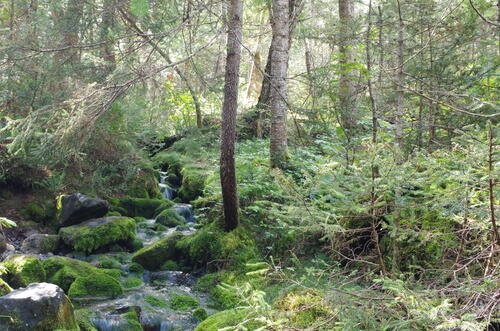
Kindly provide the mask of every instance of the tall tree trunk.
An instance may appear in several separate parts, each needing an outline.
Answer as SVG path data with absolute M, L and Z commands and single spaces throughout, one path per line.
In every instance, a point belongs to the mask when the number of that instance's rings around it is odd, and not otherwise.
M 229 231 L 235 229 L 238 224 L 238 203 L 235 160 L 236 120 L 238 101 L 239 74 L 241 57 L 242 25 L 243 0 L 230 0 L 228 15 L 229 19 L 228 26 L 227 53 L 224 94 L 221 135 L 220 174 L 224 212 L 224 228 Z
M 403 121 L 404 73 L 403 69 L 404 63 L 403 53 L 404 47 L 404 26 L 402 16 L 400 0 L 397 1 L 398 15 L 398 47 L 397 90 L 397 100 L 395 137 L 396 145 L 395 149 L 396 157 L 396 164 L 400 166 L 403 162 L 403 157 L 402 153 L 403 149 Z M 399 235 L 401 224 L 400 207 L 399 202 L 401 195 L 401 191 L 399 187 L 395 191 L 395 201 L 393 225 L 393 238 L 392 271 L 395 275 L 400 272 L 399 266 L 401 258 Z
M 339 63 L 341 72 L 340 76 L 338 98 L 339 96 L 339 109 L 341 125 L 349 136 L 352 131 L 356 128 L 359 115 L 356 106 L 356 83 L 354 75 L 348 64 L 354 62 L 353 35 L 354 9 L 354 4 L 352 0 L 338 0 L 339 14 L 339 23 L 340 27 L 339 34 L 339 47 L 340 59 Z
M 270 93 L 271 122 L 270 137 L 270 166 L 273 168 L 278 168 L 282 169 L 286 168 L 288 155 L 287 154 L 287 127 L 286 123 L 287 103 L 287 77 L 289 54 L 289 34 L 290 30 L 289 17 L 289 4 L 288 0 L 273 0 L 273 25 L 272 23 L 273 36 L 271 46 L 271 75 L 270 80 L 271 84 Z
M 104 80 L 106 76 L 113 72 L 116 66 L 116 58 L 114 48 L 114 44 L 113 37 L 110 36 L 115 24 L 114 17 L 115 19 L 115 5 L 114 3 L 110 6 L 103 6 L 101 17 L 101 23 L 99 29 L 100 41 L 104 43 L 100 51 L 100 56 L 104 63 L 104 71 L 102 79 Z
M 271 88 L 272 84 L 271 79 L 273 48 L 276 41 L 274 40 L 275 36 L 274 29 L 271 43 L 269 50 L 265 68 L 263 78 L 261 89 L 256 108 L 258 112 L 258 119 L 257 128 L 261 127 L 261 122 L 266 116 L 271 106 Z M 303 0 L 288 0 L 288 52 L 291 45 L 291 37 L 294 29 L 298 21 L 298 17 L 303 8 Z M 274 28 L 274 9 L 270 9 L 272 14 L 271 17 L 271 24 Z M 262 138 L 262 130 L 257 129 L 257 134 L 258 138 Z M 273 8 L 275 1 L 273 0 Z

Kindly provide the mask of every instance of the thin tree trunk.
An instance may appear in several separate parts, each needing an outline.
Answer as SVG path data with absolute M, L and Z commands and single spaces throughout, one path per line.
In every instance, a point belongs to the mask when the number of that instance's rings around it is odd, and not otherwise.
M 250 54 L 250 62 L 248 76 L 248 84 L 246 94 L 247 103 L 251 103 L 255 97 L 260 95 L 262 84 L 263 75 L 261 69 L 262 64 L 261 53 L 260 51 L 262 42 L 263 31 L 263 22 L 264 16 L 261 12 L 259 17 L 260 25 L 260 30 L 253 53 L 254 54 Z
M 400 0 L 397 1 L 398 11 L 398 49 L 397 92 L 396 128 L 395 138 L 396 142 L 396 164 L 400 166 L 403 162 L 403 113 L 404 73 L 403 69 L 404 63 L 403 59 L 404 41 L 403 28 L 404 30 Z M 393 223 L 393 243 L 392 266 L 392 271 L 394 275 L 400 272 L 399 266 L 401 257 L 399 238 L 400 226 L 400 210 L 399 202 L 401 195 L 401 191 L 398 186 L 395 190 L 395 207 Z
M 377 229 L 380 221 L 376 206 L 377 199 L 375 185 L 376 187 L 376 179 L 380 176 L 378 164 L 372 163 L 371 168 L 371 179 L 372 179 L 370 196 L 371 194 L 371 238 L 373 242 L 377 256 L 380 272 L 382 276 L 386 276 L 387 272 L 379 241 Z M 378 122 L 377 115 L 377 103 L 374 94 L 371 76 L 370 75 L 367 82 L 368 86 L 369 97 L 372 109 L 372 143 L 376 145 L 377 141 Z M 369 1 L 368 22 L 368 27 L 366 33 L 366 51 L 367 69 L 370 74 L 372 69 L 371 46 L 372 16 L 372 0 Z
M 352 0 L 338 0 L 339 14 L 339 23 L 340 27 L 339 34 L 339 47 L 340 59 L 339 64 L 341 72 L 340 76 L 338 98 L 339 96 L 339 108 L 341 124 L 348 135 L 356 128 L 359 115 L 356 108 L 356 83 L 354 79 L 353 74 L 349 68 L 348 64 L 354 62 L 354 54 L 352 37 L 352 33 L 354 16 L 354 4 Z
M 238 203 L 235 161 L 236 121 L 238 101 L 239 79 L 239 75 L 241 56 L 242 26 L 243 0 L 230 0 L 229 5 L 229 13 L 226 68 L 222 120 L 221 136 L 220 173 L 224 211 L 224 228 L 229 231 L 235 229 L 238 224 Z
M 271 46 L 271 76 L 270 80 L 271 84 L 270 91 L 271 120 L 270 143 L 270 166 L 273 168 L 285 169 L 287 165 L 287 125 L 286 121 L 287 115 L 287 77 L 289 54 L 289 34 L 290 30 L 289 17 L 289 0 L 273 0 L 273 36 Z
M 313 72 L 313 57 L 310 42 L 310 40 L 306 37 L 305 39 L 304 37 L 305 58 L 305 62 L 307 75 L 309 83 L 309 92 L 311 100 L 311 107 L 314 111 L 316 104 L 316 89 L 314 77 Z

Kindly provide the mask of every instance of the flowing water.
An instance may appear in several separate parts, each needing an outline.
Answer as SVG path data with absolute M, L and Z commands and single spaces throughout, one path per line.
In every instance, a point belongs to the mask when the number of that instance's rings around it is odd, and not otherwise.
M 77 308 L 86 308 L 92 310 L 96 315 L 92 322 L 95 328 L 100 331 L 122 331 L 126 326 L 127 322 L 122 315 L 132 309 L 139 312 L 140 322 L 144 331 L 187 331 L 192 330 L 196 327 L 197 323 L 190 310 L 186 311 L 176 311 L 170 307 L 170 298 L 174 295 L 184 295 L 195 297 L 200 302 L 200 306 L 206 309 L 209 314 L 213 313 L 208 299 L 201 294 L 196 293 L 192 290 L 195 280 L 191 275 L 178 271 L 165 271 L 153 272 L 145 271 L 142 277 L 144 284 L 140 286 L 126 291 L 122 297 L 110 300 L 100 300 L 80 302 L 73 302 Z M 180 215 L 186 219 L 186 226 L 168 229 L 168 231 L 156 231 L 155 219 L 146 220 L 138 226 L 136 238 L 140 239 L 145 246 L 176 232 L 181 232 L 185 234 L 189 234 L 195 231 L 193 227 L 196 221 L 192 206 L 187 204 L 176 204 L 172 207 Z M 170 187 L 166 182 L 167 174 L 162 172 L 159 185 L 164 198 L 171 199 L 175 196 L 176 190 Z M 124 253 L 119 253 L 116 259 L 122 263 L 122 271 L 127 272 L 132 254 Z M 90 257 L 86 260 L 99 259 L 99 255 Z

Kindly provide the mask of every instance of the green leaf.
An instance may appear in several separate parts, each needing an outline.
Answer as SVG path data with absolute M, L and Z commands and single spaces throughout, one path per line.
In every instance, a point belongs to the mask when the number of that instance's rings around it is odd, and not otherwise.
M 0 217 L 0 225 L 1 225 L 8 228 L 16 227 L 18 225 L 15 222 L 3 217 Z
M 142 17 L 148 14 L 149 10 L 149 4 L 148 0 L 131 0 L 130 8 L 130 12 L 134 15 L 138 17 Z

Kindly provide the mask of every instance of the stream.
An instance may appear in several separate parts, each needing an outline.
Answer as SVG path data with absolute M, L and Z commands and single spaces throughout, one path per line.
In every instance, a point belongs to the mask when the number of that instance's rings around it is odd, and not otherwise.
M 144 284 L 132 289 L 128 289 L 123 296 L 115 299 L 73 302 L 76 309 L 83 308 L 92 310 L 97 316 L 91 320 L 94 326 L 99 331 L 122 331 L 127 322 L 120 315 L 132 309 L 137 311 L 144 331 L 189 331 L 194 329 L 198 323 L 190 311 L 183 311 L 174 310 L 170 306 L 170 298 L 175 295 L 184 295 L 196 298 L 209 315 L 216 311 L 210 308 L 209 299 L 202 294 L 194 293 L 193 288 L 196 279 L 191 275 L 178 271 L 163 271 L 153 272 L 145 271 L 141 276 Z M 185 204 L 177 204 L 173 207 L 177 213 L 185 218 L 188 226 L 181 228 L 171 228 L 163 232 L 155 231 L 154 219 L 146 220 L 146 226 L 137 227 L 137 238 L 141 240 L 144 246 L 148 245 L 164 237 L 180 231 L 185 234 L 189 234 L 195 231 L 193 227 L 196 221 L 192 206 Z M 121 264 L 122 270 L 127 273 L 128 277 L 139 277 L 128 272 L 132 253 L 125 253 L 121 252 L 104 254 L 108 257 L 112 257 Z M 175 196 L 177 191 L 166 183 L 167 174 L 162 171 L 159 185 L 164 198 L 172 200 Z M 97 261 L 103 255 L 94 255 L 84 258 L 87 262 Z M 151 298 L 158 300 L 151 302 Z

